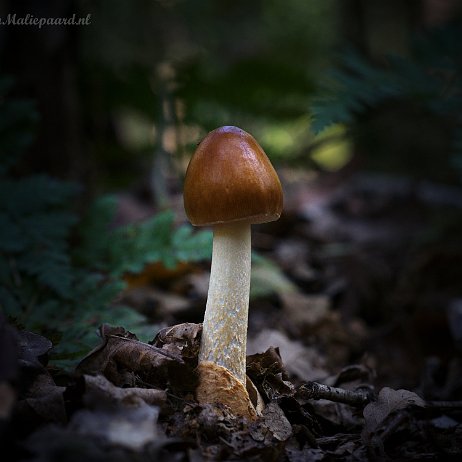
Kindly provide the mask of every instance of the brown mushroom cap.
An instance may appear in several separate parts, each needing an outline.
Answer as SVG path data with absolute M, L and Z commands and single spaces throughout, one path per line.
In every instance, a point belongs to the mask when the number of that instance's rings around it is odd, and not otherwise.
M 282 211 L 283 199 L 282 187 L 276 172 L 264 151 L 252 136 L 243 130 L 232 126 L 223 126 L 209 133 L 198 146 L 188 166 L 184 186 L 184 205 L 187 216 L 193 225 L 198 226 L 221 224 L 232 222 L 248 222 L 252 224 L 270 222 L 278 219 Z

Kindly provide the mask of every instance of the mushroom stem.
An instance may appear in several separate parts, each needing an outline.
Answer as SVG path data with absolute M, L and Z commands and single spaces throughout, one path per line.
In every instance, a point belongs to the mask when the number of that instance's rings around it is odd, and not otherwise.
M 230 371 L 237 379 L 245 385 L 246 379 L 246 346 L 250 283 L 251 257 L 251 226 L 248 222 L 214 226 L 212 261 L 208 295 L 203 326 L 199 363 L 209 361 L 224 367 Z

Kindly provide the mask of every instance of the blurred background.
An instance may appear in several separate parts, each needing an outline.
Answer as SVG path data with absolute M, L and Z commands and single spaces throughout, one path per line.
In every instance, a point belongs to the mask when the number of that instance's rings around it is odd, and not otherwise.
M 278 169 L 285 189 L 285 211 L 279 222 L 255 228 L 249 351 L 263 351 L 268 340 L 279 346 L 289 371 L 301 380 L 321 380 L 352 362 L 364 362 L 387 385 L 418 386 L 449 397 L 460 388 L 460 348 L 462 340 L 462 247 L 461 239 L 462 175 L 462 2 L 458 0 L 254 0 L 194 0 L 98 0 L 12 1 L 0 2 L 0 112 L 1 192 L 0 197 L 1 305 L 10 322 L 53 339 L 55 367 L 67 367 L 98 341 L 93 330 L 101 322 L 122 325 L 147 338 L 161 326 L 186 321 L 201 322 L 205 302 L 211 243 L 210 230 L 192 230 L 186 222 L 181 199 L 183 175 L 196 145 L 207 132 L 221 125 L 237 125 L 254 135 Z M 20 18 L 70 18 L 87 18 L 87 25 L 21 25 Z
M 46 172 L 79 181 L 96 191 L 109 188 L 145 188 L 155 203 L 162 203 L 174 185 L 197 141 L 210 130 L 224 124 L 243 126 L 256 136 L 275 162 L 336 169 L 348 162 L 355 151 L 371 166 L 449 182 L 459 181 L 451 160 L 452 136 L 457 120 L 458 85 L 460 1 L 454 0 L 430 0 L 398 2 L 322 1 L 202 2 L 176 1 L 89 1 L 2 2 L 1 17 L 67 18 L 89 18 L 88 25 L 67 27 L 14 25 L 1 27 L 2 74 L 14 79 L 9 94 L 32 100 L 38 115 L 35 139 L 26 156 L 24 169 Z M 357 131 L 347 139 L 354 141 L 355 149 L 335 143 L 330 153 L 319 152 L 311 122 L 313 114 L 319 117 L 314 132 L 334 123 L 344 124 L 332 130 L 336 140 L 345 139 L 345 129 Z M 329 79 L 331 105 L 312 106 L 313 98 L 321 96 Z

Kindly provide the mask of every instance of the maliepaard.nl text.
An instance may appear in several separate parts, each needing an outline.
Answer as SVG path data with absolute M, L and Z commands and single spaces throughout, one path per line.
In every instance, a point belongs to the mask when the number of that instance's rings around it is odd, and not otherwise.
M 68 17 L 37 17 L 31 14 L 27 14 L 26 16 L 19 16 L 15 13 L 9 13 L 6 17 L 0 18 L 0 26 L 31 26 L 38 27 L 39 29 L 45 26 L 85 26 L 91 24 L 91 13 L 83 17 L 79 17 L 75 14 Z

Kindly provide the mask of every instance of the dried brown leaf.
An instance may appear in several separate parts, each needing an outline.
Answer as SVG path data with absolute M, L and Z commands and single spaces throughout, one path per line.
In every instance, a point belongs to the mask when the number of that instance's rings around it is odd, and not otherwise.
M 183 360 L 179 357 L 152 345 L 141 342 L 132 334 L 120 328 L 110 328 L 103 326 L 100 331 L 103 340 L 102 344 L 87 355 L 80 363 L 77 368 L 77 373 L 93 375 L 102 374 L 113 383 L 120 386 L 133 385 L 135 381 L 135 375 L 144 382 L 153 386 L 165 386 L 169 378 L 168 369 L 171 364 L 183 364 Z
M 265 408 L 263 412 L 263 420 L 265 425 L 271 433 L 274 438 L 279 441 L 285 441 L 292 436 L 292 427 L 290 423 L 286 417 L 283 411 L 278 404 L 274 402 L 270 402 Z
M 44 369 L 44 372 L 36 376 L 35 380 L 28 389 L 25 398 L 22 402 L 22 406 L 27 405 L 44 421 L 64 423 L 67 419 L 63 395 L 65 388 L 57 386 L 49 374 Z
M 307 381 L 319 380 L 324 378 L 330 374 L 324 369 L 325 362 L 321 354 L 314 348 L 305 347 L 301 342 L 290 340 L 286 335 L 281 332 L 276 330 L 266 329 L 253 339 L 249 339 L 247 348 L 248 354 L 258 353 L 266 350 L 271 347 L 278 347 L 285 367 L 288 372 L 297 376 L 302 380 Z
M 94 376 L 84 375 L 85 385 L 86 390 L 84 399 L 87 405 L 97 404 L 99 405 L 103 402 L 111 404 L 117 403 L 132 404 L 138 403 L 141 400 L 147 404 L 160 406 L 165 404 L 167 396 L 164 390 L 149 388 L 122 388 L 115 386 L 108 380 L 104 376 L 100 375 Z
M 17 414 L 19 420 L 29 421 L 33 420 L 37 422 L 42 421 L 64 423 L 67 419 L 64 403 L 63 393 L 66 388 L 57 386 L 48 371 L 44 366 L 47 362 L 47 354 L 53 345 L 49 340 L 39 335 L 29 332 L 23 331 L 18 333 L 19 357 L 19 361 L 21 386 L 18 392 Z
M 197 357 L 199 352 L 202 329 L 202 324 L 184 323 L 162 329 L 155 337 L 152 343 L 155 347 L 161 348 L 162 350 L 183 358 L 183 360 L 189 360 L 193 359 L 197 361 Z
M 52 342 L 47 339 L 46 338 L 34 333 L 25 331 L 20 331 L 18 337 L 18 343 L 20 351 L 19 355 L 20 357 L 20 363 L 22 367 L 26 366 L 38 369 L 42 369 L 45 364 L 46 366 L 47 360 L 46 356 L 52 347 Z
M 284 396 L 292 396 L 295 390 L 293 385 L 288 379 L 287 374 L 283 366 L 278 348 L 271 347 L 263 353 L 258 353 L 247 357 L 247 373 L 257 388 L 267 400 L 275 399 Z
M 363 437 L 367 439 L 373 433 L 380 427 L 390 414 L 401 409 L 411 406 L 415 406 L 424 407 L 426 402 L 415 393 L 404 389 L 396 390 L 384 386 L 379 393 L 377 401 L 371 402 L 364 408 L 363 413 L 365 421 L 365 424 L 363 432 Z

